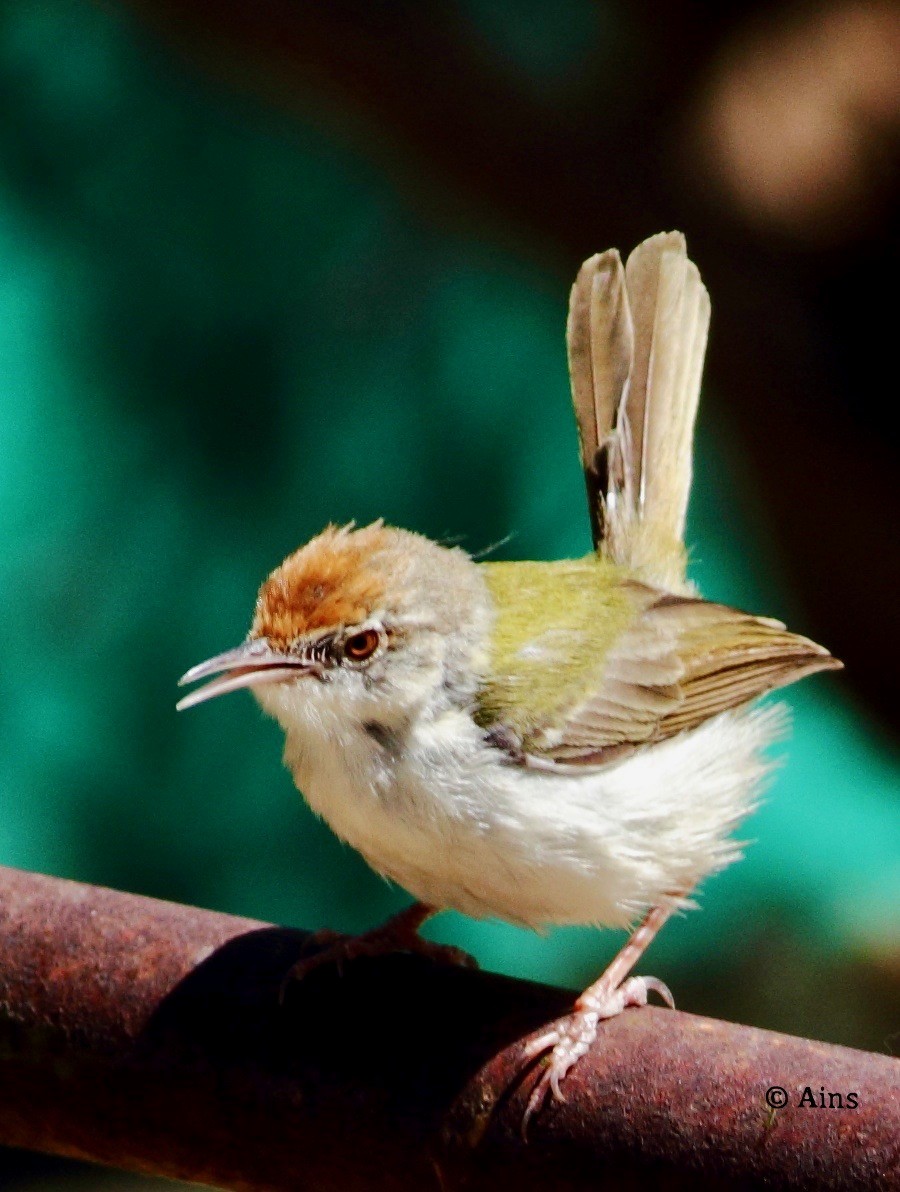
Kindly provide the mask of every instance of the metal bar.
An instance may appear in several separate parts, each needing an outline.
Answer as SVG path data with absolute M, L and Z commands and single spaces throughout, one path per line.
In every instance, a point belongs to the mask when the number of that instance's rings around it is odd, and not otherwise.
M 305 942 L 302 932 L 13 870 L 0 869 L 0 1142 L 235 1189 L 528 1189 L 681 1188 L 900 1189 L 900 1063 L 894 1059 L 660 1009 L 629 1011 L 605 1024 L 597 1046 L 568 1076 L 565 1103 L 546 1106 L 523 1142 L 519 1126 L 531 1078 L 505 1091 L 517 1069 L 518 1039 L 567 1008 L 571 994 L 400 954 L 313 973 L 279 1005 L 279 984 Z M 767 1106 L 766 1089 L 782 1086 L 791 1103 L 776 1112 Z M 844 1108 L 828 1107 L 828 1093 L 841 1093 Z M 798 1103 L 807 1087 L 815 1104 Z

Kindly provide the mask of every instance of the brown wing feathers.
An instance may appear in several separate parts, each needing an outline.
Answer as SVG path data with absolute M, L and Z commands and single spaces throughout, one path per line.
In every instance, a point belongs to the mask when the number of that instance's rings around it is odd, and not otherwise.
M 672 618 L 678 628 L 678 653 L 683 663 L 684 673 L 679 683 L 680 698 L 678 706 L 663 717 L 657 730 L 663 737 L 697 726 L 707 719 L 812 673 L 841 666 L 826 650 L 810 640 L 791 633 L 778 621 L 753 616 L 725 606 L 701 601 L 664 597 L 654 609 L 655 616 Z
M 585 764 L 609 761 L 634 748 L 699 726 L 706 720 L 815 671 L 841 666 L 822 646 L 787 631 L 781 623 L 699 599 L 657 594 L 641 585 L 633 585 L 638 601 L 650 600 L 608 658 L 595 692 L 569 711 L 560 726 L 536 743 L 540 752 L 559 761 Z

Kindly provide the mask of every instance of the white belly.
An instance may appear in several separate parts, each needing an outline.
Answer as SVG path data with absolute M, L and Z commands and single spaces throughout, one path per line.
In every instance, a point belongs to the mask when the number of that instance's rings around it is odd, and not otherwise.
M 420 901 L 438 908 L 453 908 L 475 917 L 495 917 L 534 927 L 552 923 L 626 926 L 652 904 L 681 901 L 702 878 L 740 856 L 729 832 L 752 809 L 768 767 L 761 752 L 778 729 L 779 708 L 725 714 L 696 729 L 601 769 L 561 775 L 505 764 L 463 712 L 451 712 L 412 731 L 394 753 L 365 733 L 317 720 L 288 733 L 284 759 L 311 806 L 379 872 L 399 883 Z

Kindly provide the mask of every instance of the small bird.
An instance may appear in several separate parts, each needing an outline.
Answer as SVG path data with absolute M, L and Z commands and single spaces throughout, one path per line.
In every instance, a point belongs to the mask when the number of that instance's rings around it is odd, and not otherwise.
M 377 871 L 409 890 L 417 903 L 368 935 L 337 941 L 311 962 L 407 948 L 434 950 L 416 935 L 423 920 L 445 907 L 538 929 L 562 923 L 636 928 L 606 971 L 576 1001 L 572 1012 L 526 1045 L 524 1062 L 549 1057 L 530 1094 L 524 1124 L 591 1045 L 600 1021 L 647 1002 L 651 990 L 672 1005 L 670 990 L 656 978 L 629 975 L 657 931 L 702 879 L 740 856 L 731 831 L 754 808 L 768 767 L 764 752 L 782 724 L 778 708 L 751 708 L 756 698 L 814 672 L 841 667 L 827 650 L 770 619 L 701 599 L 687 577 L 683 535 L 691 480 L 692 441 L 710 313 L 709 296 L 678 232 L 653 235 L 623 262 L 615 249 L 593 256 L 581 266 L 571 293 L 567 330 L 568 359 L 595 550 L 588 558 L 549 562 L 476 562 L 466 552 L 387 525 L 328 527 L 272 571 L 259 592 L 250 632 L 244 643 L 191 669 L 180 681 L 212 680 L 179 701 L 179 709 L 246 687 L 285 730 L 285 763 L 312 808 Z

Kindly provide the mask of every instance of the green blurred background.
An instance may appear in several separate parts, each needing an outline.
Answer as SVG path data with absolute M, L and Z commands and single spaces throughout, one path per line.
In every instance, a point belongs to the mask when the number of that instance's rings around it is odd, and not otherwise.
M 584 255 L 678 225 L 713 292 L 713 341 L 701 412 L 690 534 L 694 575 L 706 595 L 783 618 L 845 657 L 847 676 L 817 678 L 788 692 L 795 728 L 769 799 L 747 828 L 747 860 L 704 886 L 701 910 L 672 923 L 654 947 L 649 968 L 673 985 L 681 1007 L 878 1050 L 898 1047 L 900 807 L 894 709 L 898 655 L 896 446 L 877 423 L 873 394 L 891 382 L 888 316 L 874 298 L 890 252 L 896 174 L 883 168 L 895 131 L 876 86 L 887 6 L 852 5 L 863 24 L 850 36 L 839 5 L 775 12 L 759 5 L 536 3 L 174 5 L 23 0 L 0 14 L 0 487 L 3 666 L 0 675 L 0 863 L 288 923 L 355 931 L 374 925 L 406 901 L 309 814 L 280 763 L 281 735 L 245 694 L 176 716 L 177 675 L 244 636 L 259 581 L 287 553 L 330 521 L 385 519 L 479 551 L 503 539 L 497 557 L 558 558 L 590 549 L 562 340 L 569 281 Z M 619 934 L 561 929 L 543 937 L 446 913 L 427 933 L 473 951 L 485 968 L 580 987 L 622 942 Z M 0 1187 L 21 1188 L 112 1180 L 43 1160 L 0 1155 Z M 792 117 L 827 92 L 832 107 L 807 155 Z M 832 59 L 857 83 L 836 125 Z M 804 71 L 778 68 L 802 42 Z

